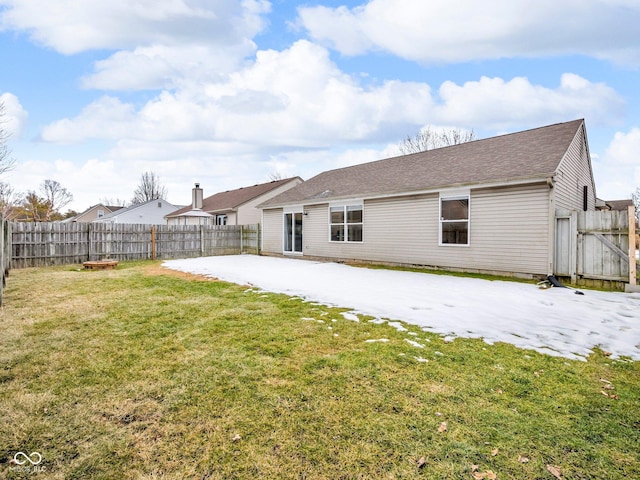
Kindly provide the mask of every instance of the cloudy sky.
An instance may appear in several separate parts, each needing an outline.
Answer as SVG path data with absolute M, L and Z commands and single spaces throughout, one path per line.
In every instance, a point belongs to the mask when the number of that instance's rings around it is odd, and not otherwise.
M 429 0 L 311 1 L 261 0 L 0 0 L 0 94 L 7 111 L 5 127 L 13 134 L 9 145 L 19 166 L 1 178 L 19 191 L 36 190 L 44 179 L 57 180 L 75 196 L 70 207 L 80 211 L 104 199 L 130 200 L 143 172 L 154 171 L 168 190 L 168 200 L 175 204 L 189 204 L 192 184 L 199 181 L 207 194 L 264 182 L 274 173 L 307 178 L 328 169 L 396 155 L 397 142 L 425 126 L 472 129 L 480 138 L 581 118 L 585 118 L 598 196 L 607 199 L 628 198 L 640 182 L 640 4 L 637 0 Z

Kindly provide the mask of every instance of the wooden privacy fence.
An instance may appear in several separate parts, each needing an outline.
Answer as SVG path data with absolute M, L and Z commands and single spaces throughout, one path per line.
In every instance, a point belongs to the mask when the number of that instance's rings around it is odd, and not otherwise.
M 628 211 L 556 211 L 556 238 L 554 268 L 554 275 L 564 277 L 570 277 L 573 283 L 586 284 L 588 280 L 606 282 L 623 282 L 632 286 L 636 286 L 636 255 L 637 243 L 635 231 L 635 210 L 631 206 Z
M 0 305 L 2 305 L 3 293 L 4 287 L 6 283 L 6 278 L 9 274 L 9 271 L 11 267 L 11 224 L 7 221 L 1 218 L 0 219 L 0 241 L 3 243 L 0 247 L 0 267 L 2 274 L 2 278 L 0 282 Z
M 81 263 L 87 261 L 110 259 L 118 260 L 167 259 L 246 253 L 259 253 L 260 249 L 259 225 L 229 226 L 183 226 L 93 223 L 29 223 L 17 222 L 12 224 L 12 238 L 11 254 L 13 268 Z

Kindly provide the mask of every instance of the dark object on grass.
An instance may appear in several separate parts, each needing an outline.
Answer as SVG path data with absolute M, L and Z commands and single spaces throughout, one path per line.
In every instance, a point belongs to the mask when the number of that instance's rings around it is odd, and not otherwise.
M 574 293 L 580 295 L 584 295 L 584 293 L 583 292 L 564 285 L 560 282 L 558 280 L 555 276 L 551 275 L 550 275 L 548 276 L 547 277 L 547 281 L 554 287 L 567 288 L 575 291 L 574 292 Z

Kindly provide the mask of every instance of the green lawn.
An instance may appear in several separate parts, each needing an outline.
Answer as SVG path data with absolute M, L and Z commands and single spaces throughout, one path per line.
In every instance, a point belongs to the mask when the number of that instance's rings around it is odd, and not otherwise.
M 411 335 L 384 324 L 345 320 L 338 309 L 310 304 L 296 298 L 256 291 L 246 287 L 159 270 L 159 262 L 124 263 L 113 271 L 85 271 L 76 266 L 13 270 L 8 280 L 0 320 L 0 478 L 289 479 L 495 478 L 502 479 L 640 479 L 640 362 L 612 359 L 599 352 L 584 362 L 546 356 L 504 344 L 488 345 L 479 340 L 458 339 L 450 343 L 407 324 Z M 12 462 L 17 452 L 40 453 L 43 460 L 36 468 Z M 412 346 L 407 339 L 421 343 L 425 348 Z

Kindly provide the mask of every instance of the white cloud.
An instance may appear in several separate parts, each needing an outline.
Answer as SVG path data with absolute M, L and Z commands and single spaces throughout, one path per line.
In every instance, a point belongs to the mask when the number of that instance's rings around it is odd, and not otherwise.
M 441 101 L 437 109 L 437 117 L 440 122 L 456 125 L 463 125 L 477 129 L 494 129 L 498 130 L 511 129 L 515 126 L 529 127 L 580 118 L 589 118 L 595 124 L 602 124 L 620 117 L 624 111 L 625 103 L 614 89 L 602 83 L 593 83 L 577 75 L 568 73 L 561 76 L 559 86 L 555 89 L 532 84 L 527 78 L 517 77 L 507 81 L 501 78 L 481 77 L 480 81 L 472 81 L 459 85 L 449 81 L 443 83 L 438 91 Z
M 605 158 L 617 165 L 633 165 L 640 166 L 640 128 L 636 127 L 626 133 L 618 132 L 616 133 L 605 154 Z
M 0 125 L 10 136 L 9 141 L 15 140 L 21 136 L 26 127 L 28 119 L 28 113 L 22 106 L 17 96 L 7 92 L 0 94 L 0 104 L 4 104 L 4 118 L 0 119 L 3 123 Z
M 153 44 L 186 44 L 190 43 L 226 45 L 234 45 L 252 37 L 265 26 L 261 16 L 269 10 L 270 4 L 263 0 L 95 0 L 90 1 L 60 0 L 53 2 L 44 2 L 40 0 L 0 0 L 0 4 L 6 7 L 0 18 L 0 29 L 28 31 L 33 39 L 64 54 L 71 54 L 94 49 L 124 49 Z
M 104 97 L 87 106 L 76 118 L 59 120 L 46 127 L 41 135 L 44 140 L 54 142 L 82 141 L 91 138 L 161 141 L 172 140 L 203 140 L 264 146 L 318 147 L 346 141 L 359 141 L 382 135 L 398 124 L 420 124 L 433 103 L 428 84 L 391 81 L 367 89 L 351 77 L 343 73 L 330 61 L 327 50 L 305 41 L 301 41 L 281 52 L 269 50 L 257 52 L 256 62 L 229 76 L 224 81 L 197 87 L 186 86 L 173 93 L 165 91 L 136 111 L 133 106 L 112 97 Z
M 34 41 L 68 55 L 95 49 L 116 50 L 108 58 L 94 62 L 94 72 L 85 76 L 81 81 L 82 87 L 106 90 L 128 90 L 174 88 L 188 82 L 194 83 L 234 71 L 246 56 L 254 54 L 256 47 L 252 38 L 266 26 L 264 15 L 270 10 L 270 4 L 263 0 L 97 0 L 79 2 L 72 0 L 60 0 L 53 2 L 43 2 L 39 0 L 0 0 L 0 5 L 8 6 L 5 11 L 0 10 L 0 30 L 27 31 Z
M 204 45 L 154 45 L 135 48 L 131 51 L 119 51 L 104 60 L 95 62 L 95 72 L 84 77 L 81 82 L 83 87 L 105 90 L 131 90 L 175 88 L 188 84 L 196 84 L 214 79 L 220 79 L 239 68 L 242 59 L 254 52 L 255 46 L 249 41 L 223 49 Z
M 604 84 L 591 82 L 575 74 L 563 74 L 556 89 L 533 84 L 527 78 L 517 77 L 509 80 L 485 77 L 459 85 L 446 80 L 435 93 L 427 83 L 392 81 L 366 86 L 358 78 L 344 74 L 330 59 L 326 49 L 303 40 L 282 51 L 258 51 L 254 62 L 219 81 L 214 79 L 199 87 L 187 85 L 174 92 L 165 91 L 138 109 L 113 97 L 103 97 L 85 108 L 77 117 L 54 122 L 43 130 L 42 139 L 53 142 L 80 142 L 90 138 L 165 142 L 172 141 L 208 141 L 254 150 L 292 148 L 329 148 L 352 142 L 377 144 L 399 140 L 426 124 L 459 126 L 487 131 L 530 127 L 585 117 L 601 123 L 618 117 L 624 109 L 624 102 L 612 88 Z
M 107 138 L 111 139 L 123 137 L 128 135 L 130 126 L 135 117 L 133 105 L 123 103 L 117 98 L 105 96 L 86 106 L 76 118 L 59 120 L 45 127 L 41 134 L 42 140 L 60 143 L 74 143 L 80 139 L 93 138 Z
M 634 127 L 628 133 L 616 132 L 602 158 L 594 158 L 593 165 L 598 197 L 607 200 L 630 198 L 632 193 L 640 186 L 640 127 Z
M 299 23 L 306 28 L 312 38 L 330 46 L 347 55 L 363 54 L 372 50 L 382 50 L 406 59 L 430 63 L 453 62 L 510 57 L 537 57 L 553 55 L 582 54 L 636 66 L 640 65 L 640 45 L 637 34 L 637 26 L 640 22 L 640 3 L 634 0 L 568 0 L 561 2 L 553 0 L 539 0 L 535 2 L 510 0 L 496 0 L 489 2 L 478 2 L 474 0 L 461 0 L 453 4 L 446 0 L 431 0 L 427 2 L 417 2 L 413 0 L 371 0 L 355 8 L 314 6 L 299 8 Z

